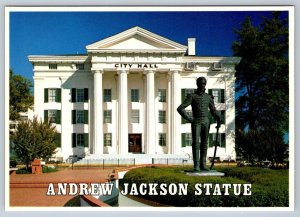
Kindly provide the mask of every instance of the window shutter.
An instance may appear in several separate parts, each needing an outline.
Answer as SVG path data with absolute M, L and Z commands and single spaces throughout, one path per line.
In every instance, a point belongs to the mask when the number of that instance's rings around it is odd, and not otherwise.
M 44 110 L 44 121 L 47 122 L 48 122 L 48 110 Z
M 72 102 L 76 102 L 76 88 L 72 88 L 71 91 L 71 95 L 72 99 L 71 100 Z
M 89 139 L 88 141 L 89 137 L 88 139 L 88 133 L 84 133 L 84 147 L 88 147 L 89 145 Z
M 213 134 L 209 134 L 209 147 L 213 147 L 214 146 L 213 141 Z
M 181 101 L 182 103 L 185 99 L 185 89 L 181 89 Z
M 182 133 L 181 136 L 182 143 L 182 147 L 186 147 L 185 133 Z
M 56 89 L 55 103 L 56 102 L 61 102 L 61 89 L 57 88 L 59 89 Z
M 75 148 L 76 146 L 76 133 L 72 133 L 72 147 Z
M 208 94 L 212 96 L 212 89 L 208 89 Z
M 76 124 L 76 110 L 72 110 L 72 124 Z
M 56 124 L 61 124 L 61 110 L 56 110 Z
M 45 88 L 44 91 L 44 102 L 48 102 L 48 88 Z
M 88 88 L 84 88 L 84 102 L 88 102 L 88 97 L 89 99 L 88 94 Z
M 221 103 L 224 103 L 225 102 L 224 97 L 224 89 L 222 89 L 220 90 L 221 94 Z
M 61 133 L 57 133 L 56 138 L 56 145 L 57 147 L 61 147 Z
M 226 137 L 225 133 L 222 133 L 221 136 L 221 147 L 224 147 L 225 149 L 226 145 Z
M 222 118 L 221 123 L 223 124 L 227 123 L 225 121 L 226 116 L 224 115 L 226 114 L 224 109 L 223 111 L 222 109 L 221 114 L 221 120 Z
M 84 110 L 84 123 L 87 124 L 88 124 L 88 110 Z

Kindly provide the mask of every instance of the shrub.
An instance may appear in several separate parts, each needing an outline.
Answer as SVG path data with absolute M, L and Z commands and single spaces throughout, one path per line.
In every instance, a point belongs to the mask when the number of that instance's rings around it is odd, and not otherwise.
M 124 183 L 129 183 L 129 190 L 132 183 L 134 183 L 138 186 L 143 183 L 155 183 L 159 184 L 164 183 L 168 184 L 175 183 L 188 183 L 188 191 L 187 195 L 168 195 L 164 196 L 160 195 L 139 195 L 138 197 L 149 200 L 168 205 L 180 207 L 186 207 L 190 206 L 197 207 L 261 207 L 279 206 L 283 207 L 289 205 L 288 176 L 288 172 L 285 170 L 282 171 L 250 167 L 248 168 L 229 167 L 227 168 L 218 168 L 227 175 L 224 177 L 205 177 L 188 176 L 183 173 L 183 167 L 164 168 L 160 167 L 154 167 L 150 168 L 142 168 L 134 169 L 126 173 L 123 180 L 120 180 L 120 188 L 122 189 Z M 200 195 L 195 195 L 195 183 L 212 183 L 214 188 L 215 184 L 239 184 L 252 183 L 252 195 L 248 196 L 241 195 L 235 196 L 232 189 L 229 189 L 229 195 L 223 195 L 224 191 L 221 187 L 222 196 L 216 195 L 205 195 L 204 192 Z

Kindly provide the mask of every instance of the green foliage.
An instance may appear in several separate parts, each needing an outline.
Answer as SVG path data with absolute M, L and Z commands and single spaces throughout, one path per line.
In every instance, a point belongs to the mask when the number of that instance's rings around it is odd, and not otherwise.
M 139 195 L 138 197 L 167 205 L 179 207 L 261 207 L 271 207 L 269 206 L 285 207 L 289 205 L 288 172 L 288 170 L 275 170 L 251 167 L 240 168 L 238 167 L 228 167 L 216 168 L 221 172 L 225 172 L 225 177 L 198 177 L 185 175 L 182 171 L 187 168 L 179 167 L 166 168 L 158 167 L 154 167 L 150 168 L 140 168 L 131 170 L 125 174 L 124 179 L 120 181 L 120 186 L 122 189 L 124 183 L 129 183 L 129 187 L 133 182 L 138 186 L 143 183 L 164 183 L 168 184 L 175 183 L 188 183 L 188 191 L 187 195 L 168 195 L 164 196 L 160 195 Z M 212 183 L 213 185 L 218 184 L 239 184 L 252 183 L 252 196 L 234 195 L 233 189 L 229 189 L 229 195 L 205 195 L 204 193 L 201 195 L 194 195 L 195 190 L 194 186 L 198 183 Z M 225 193 L 223 189 L 221 193 Z
M 29 167 L 30 168 L 23 167 L 25 168 L 18 169 L 16 172 L 16 174 L 31 174 L 31 168 Z
M 32 82 L 26 78 L 21 76 L 22 75 L 15 75 L 12 70 L 10 70 L 9 83 L 10 93 L 9 104 L 10 120 L 18 120 L 19 118 L 19 112 L 26 112 L 33 104 L 33 97 L 31 91 L 32 86 Z
M 238 154 L 242 154 L 241 157 L 247 160 L 262 159 L 263 157 L 275 163 L 279 163 L 283 161 L 288 146 L 284 144 L 283 138 L 283 134 L 288 132 L 289 108 L 289 80 L 288 41 L 289 37 L 288 32 L 288 20 L 281 18 L 280 12 L 273 12 L 270 19 L 264 18 L 262 23 L 258 26 L 253 26 L 249 16 L 243 23 L 240 30 L 236 30 L 237 40 L 232 47 L 235 55 L 242 58 L 240 62 L 236 67 L 236 90 L 237 94 L 236 107 L 236 145 Z
M 42 168 L 42 172 L 45 173 L 57 172 L 59 170 L 55 167 L 43 166 Z
M 16 127 L 16 131 L 12 134 L 11 139 L 14 145 L 14 150 L 19 160 L 23 162 L 26 165 L 27 169 L 29 165 L 35 158 L 47 160 L 54 154 L 57 147 L 57 132 L 55 126 L 51 125 L 51 123 L 39 121 L 36 117 L 32 120 L 20 121 Z

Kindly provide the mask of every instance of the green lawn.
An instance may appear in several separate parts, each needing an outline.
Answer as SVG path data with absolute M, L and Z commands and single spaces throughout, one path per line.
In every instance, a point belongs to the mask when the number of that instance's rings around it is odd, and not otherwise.
M 157 195 L 149 195 L 149 192 L 145 195 L 140 194 L 135 196 L 145 199 L 172 206 L 185 207 L 189 206 L 196 207 L 285 207 L 289 206 L 289 183 L 288 170 L 276 170 L 252 167 L 239 167 L 231 166 L 229 167 L 216 167 L 216 170 L 225 173 L 225 177 L 199 177 L 187 176 L 182 171 L 188 167 L 157 167 L 139 168 L 130 170 L 121 181 L 120 188 L 124 190 L 124 184 L 128 183 L 128 189 L 132 189 L 133 185 L 136 185 L 138 189 L 142 183 L 156 183 L 160 186 L 165 183 L 168 186 L 180 183 L 183 184 L 187 184 L 187 192 L 181 195 L 177 194 Z M 222 184 L 251 184 L 251 195 L 243 195 L 244 192 L 242 187 L 240 194 L 235 194 L 233 187 L 226 189 L 229 191 L 227 196 Z M 213 184 L 207 196 L 206 193 L 206 188 L 202 188 L 202 192 L 199 196 L 199 189 L 195 187 L 200 185 L 208 184 Z M 157 188 L 158 192 L 162 188 Z M 217 189 L 218 186 L 222 188 Z M 197 191 L 198 195 L 195 194 Z

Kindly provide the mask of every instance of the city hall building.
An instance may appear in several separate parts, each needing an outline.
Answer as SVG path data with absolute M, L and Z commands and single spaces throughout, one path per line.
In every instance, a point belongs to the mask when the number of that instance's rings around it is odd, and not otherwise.
M 60 143 L 55 156 L 65 160 L 72 155 L 84 157 L 91 156 L 128 156 L 135 154 L 157 156 L 191 156 L 191 125 L 181 118 L 177 109 L 188 93 L 194 92 L 196 88 L 196 79 L 200 76 L 206 77 L 208 82 L 205 90 L 213 96 L 215 104 L 224 121 L 221 126 L 217 153 L 217 157 L 222 160 L 229 158 L 233 160 L 236 158 L 234 137 L 235 125 L 235 67 L 241 59 L 234 57 L 212 57 L 196 56 L 195 49 L 196 38 L 189 38 L 186 45 L 180 44 L 139 27 L 135 27 L 118 34 L 86 46 L 87 54 L 83 55 L 29 55 L 29 61 L 33 64 L 34 78 L 34 114 L 38 117 L 53 123 L 60 134 Z M 208 149 L 208 158 L 213 156 L 216 134 L 215 121 L 211 119 Z M 190 105 L 186 111 L 191 113 Z

